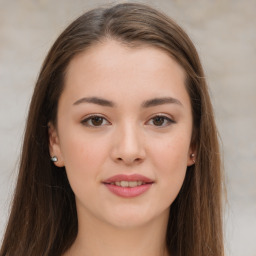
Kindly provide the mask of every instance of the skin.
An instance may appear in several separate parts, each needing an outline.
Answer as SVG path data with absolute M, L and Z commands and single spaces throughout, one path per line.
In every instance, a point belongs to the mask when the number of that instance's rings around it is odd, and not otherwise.
M 68 178 L 75 195 L 78 215 L 78 236 L 71 248 L 65 255 L 114 255 L 119 256 L 168 255 L 165 244 L 165 238 L 170 206 L 180 191 L 188 166 L 194 164 L 190 154 L 195 153 L 191 147 L 192 121 L 191 107 L 189 96 L 185 88 L 185 71 L 165 52 L 156 48 L 147 46 L 131 48 L 113 40 L 109 39 L 93 46 L 77 56 L 70 62 L 67 72 L 64 90 L 59 100 L 57 119 L 57 128 L 50 124 L 49 134 L 50 146 L 50 154 L 58 157 L 57 167 L 65 166 Z M 144 194 L 131 198 L 125 198 L 115 195 L 106 188 L 102 181 L 117 174 L 141 174 L 153 180 L 153 185 Z M 105 106 L 83 100 L 84 97 L 95 97 L 111 101 L 114 106 Z M 152 99 L 172 97 L 174 101 L 144 107 L 143 103 Z M 102 117 L 102 119 L 88 119 L 91 114 Z M 158 115 L 165 116 L 157 119 Z

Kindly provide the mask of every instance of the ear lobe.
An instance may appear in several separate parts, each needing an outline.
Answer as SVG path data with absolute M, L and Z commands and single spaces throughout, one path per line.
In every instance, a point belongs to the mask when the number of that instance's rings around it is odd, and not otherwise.
M 196 162 L 196 158 L 194 157 L 196 157 L 194 153 L 190 153 L 192 154 L 189 154 L 187 164 L 187 166 L 191 166 L 195 164 Z
M 52 123 L 48 123 L 48 127 L 49 145 L 49 151 L 51 158 L 54 157 L 58 158 L 57 159 L 57 161 L 54 161 L 54 164 L 59 167 L 63 167 L 64 165 L 63 156 L 62 158 L 61 150 L 60 146 L 59 139 L 56 128 L 54 127 Z
M 195 164 L 196 162 L 196 154 L 197 152 L 196 147 L 192 146 L 191 146 L 189 151 L 188 153 L 187 162 L 187 166 L 191 166 Z

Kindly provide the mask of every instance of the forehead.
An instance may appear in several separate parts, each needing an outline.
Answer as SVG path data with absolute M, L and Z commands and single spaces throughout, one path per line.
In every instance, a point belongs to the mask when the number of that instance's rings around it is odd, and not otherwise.
M 130 91 L 136 91 L 138 94 L 133 96 L 152 94 L 148 97 L 158 96 L 162 96 L 169 93 L 182 90 L 184 95 L 185 85 L 185 73 L 182 67 L 165 51 L 155 47 L 146 45 L 140 45 L 136 47 L 130 47 L 114 40 L 107 40 L 103 42 L 98 43 L 87 49 L 83 53 L 79 54 L 72 59 L 67 69 L 65 81 L 65 89 L 70 95 L 87 94 L 98 94 L 98 96 L 104 96 L 119 97 L 125 95 L 128 97 Z
M 147 44 L 139 43 L 134 44 L 130 45 L 111 39 L 105 39 L 105 40 L 92 45 L 83 52 L 77 55 L 73 58 L 69 64 L 67 69 L 68 73 L 73 72 L 79 68 L 77 67 L 83 65 L 88 67 L 90 66 L 94 68 L 100 68 L 104 67 L 105 71 L 106 69 L 112 66 L 117 65 L 121 68 L 126 68 L 132 63 L 134 63 L 133 67 L 138 66 L 141 68 L 146 67 L 149 71 L 150 67 L 152 70 L 161 69 L 161 70 L 171 68 L 176 70 L 181 76 L 185 76 L 185 73 L 183 69 L 171 56 L 167 51 L 155 46 Z M 89 61 L 88 65 L 85 64 Z

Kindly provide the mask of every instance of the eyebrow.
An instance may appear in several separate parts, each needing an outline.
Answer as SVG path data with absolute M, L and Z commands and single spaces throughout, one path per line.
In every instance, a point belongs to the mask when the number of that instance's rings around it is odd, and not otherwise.
M 145 101 L 142 103 L 142 107 L 145 108 L 152 107 L 165 104 L 177 104 L 181 106 L 183 106 L 181 102 L 177 99 L 172 97 L 165 97 L 161 98 L 156 98 Z
M 176 104 L 182 106 L 183 106 L 181 102 L 179 100 L 172 97 L 165 97 L 161 98 L 155 98 L 148 100 L 144 101 L 141 106 L 144 108 L 147 108 L 165 104 Z M 108 107 L 115 107 L 115 103 L 111 101 L 102 98 L 96 97 L 84 97 L 80 99 L 73 103 L 73 105 L 78 105 L 82 103 L 90 103 Z
M 73 105 L 78 105 L 82 103 L 91 103 L 103 106 L 112 107 L 116 106 L 115 105 L 113 102 L 108 100 L 96 97 L 86 97 L 82 98 L 73 103 Z

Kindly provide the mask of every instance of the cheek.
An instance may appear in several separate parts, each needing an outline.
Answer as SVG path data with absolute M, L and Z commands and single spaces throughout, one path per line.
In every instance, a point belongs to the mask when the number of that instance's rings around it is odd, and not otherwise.
M 155 145 L 151 147 L 151 153 L 152 157 L 157 163 L 158 166 L 159 164 L 162 168 L 160 169 L 166 169 L 164 170 L 172 169 L 172 172 L 173 171 L 180 169 L 186 169 L 187 165 L 187 158 L 189 150 L 190 144 L 190 140 L 189 138 L 185 138 L 182 136 L 170 136 L 170 138 L 166 138 L 166 139 L 160 142 L 151 144 Z
M 153 163 L 155 167 L 158 181 L 161 184 L 162 192 L 167 201 L 170 205 L 176 197 L 183 183 L 185 176 L 187 168 L 187 158 L 189 147 L 189 141 L 191 140 L 185 138 L 181 136 L 175 136 L 159 143 L 154 143 L 154 147 L 151 152 L 152 158 Z
M 70 182 L 71 183 L 76 180 L 78 182 L 82 181 L 84 182 L 88 182 L 88 177 L 93 177 L 93 180 L 97 180 L 97 177 L 100 171 L 100 168 L 105 160 L 107 156 L 107 142 L 103 140 L 98 140 L 92 136 L 85 136 L 85 134 L 73 133 L 71 138 L 67 136 L 62 142 L 61 148 L 65 166 Z

